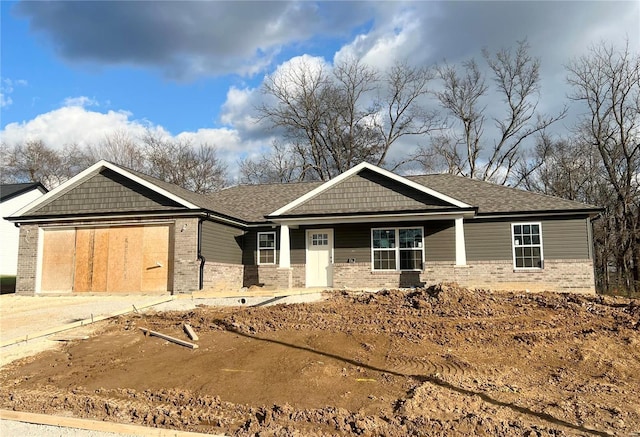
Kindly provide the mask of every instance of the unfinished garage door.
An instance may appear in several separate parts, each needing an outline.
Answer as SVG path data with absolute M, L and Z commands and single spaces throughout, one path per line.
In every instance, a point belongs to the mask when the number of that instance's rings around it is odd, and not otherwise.
M 98 228 L 79 228 L 74 230 L 48 231 L 44 233 L 41 291 L 110 292 L 162 292 L 170 289 L 171 271 L 170 228 L 166 225 L 160 226 L 137 226 Z

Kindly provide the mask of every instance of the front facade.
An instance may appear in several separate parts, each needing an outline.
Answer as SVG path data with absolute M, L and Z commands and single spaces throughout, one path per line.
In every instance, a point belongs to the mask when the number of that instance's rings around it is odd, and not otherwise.
M 184 293 L 203 289 L 237 290 L 255 285 L 284 289 L 312 287 L 370 289 L 422 286 L 451 281 L 467 287 L 539 291 L 546 290 L 594 293 L 593 256 L 590 221 L 600 210 L 591 206 L 450 175 L 402 177 L 368 164 L 361 164 L 326 183 L 277 184 L 233 187 L 205 197 L 107 162 L 101 161 L 9 219 L 21 224 L 17 293 L 150 292 Z

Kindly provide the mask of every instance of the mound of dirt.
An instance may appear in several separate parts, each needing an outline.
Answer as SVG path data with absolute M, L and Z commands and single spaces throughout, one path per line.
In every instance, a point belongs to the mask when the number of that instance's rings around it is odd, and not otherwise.
M 4 408 L 182 430 L 243 436 L 426 435 L 590 435 L 627 434 L 640 430 L 640 304 L 624 298 L 562 294 L 499 293 L 444 284 L 425 289 L 383 291 L 376 293 L 335 292 L 321 303 L 229 308 L 200 307 L 193 311 L 124 316 L 114 320 L 90 340 L 70 342 L 60 350 L 42 353 L 0 369 L 0 408 Z M 188 349 L 155 337 L 143 336 L 141 326 L 186 340 L 182 324 L 189 323 L 199 335 L 198 349 Z

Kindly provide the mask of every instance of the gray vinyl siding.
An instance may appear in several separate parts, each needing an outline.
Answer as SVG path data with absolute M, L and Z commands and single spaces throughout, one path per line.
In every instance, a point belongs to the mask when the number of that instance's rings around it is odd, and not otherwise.
M 203 221 L 202 226 L 201 253 L 205 257 L 206 261 L 213 262 L 233 264 L 242 264 L 243 252 L 243 231 L 239 229 L 218 223 L 209 221 Z
M 511 240 L 511 221 L 496 221 L 498 222 L 465 220 L 464 223 L 464 229 L 467 261 L 511 260 L 513 258 Z
M 354 262 L 371 262 L 371 253 L 370 249 L 371 243 L 371 225 L 344 225 L 335 228 L 334 233 L 334 263 L 347 263 L 350 259 L 354 259 Z
M 467 261 L 513 260 L 513 251 L 511 239 L 511 223 L 542 223 L 543 254 L 545 259 L 589 259 L 589 247 L 588 220 L 584 218 L 578 218 L 545 220 L 533 217 L 529 219 L 521 218 L 508 220 L 504 219 L 497 221 L 464 221 Z
M 425 243 L 425 262 L 446 261 L 455 261 L 455 229 L 453 220 L 447 221 L 428 221 L 424 223 Z
M 166 210 L 185 209 L 181 205 L 141 185 L 110 170 L 106 169 L 101 172 L 92 176 L 79 185 L 45 204 L 35 210 L 29 211 L 29 215 L 54 215 L 103 212 L 147 211 L 154 210 Z
M 290 229 L 290 260 L 291 264 L 306 264 L 306 235 L 304 229 Z
M 585 217 L 580 219 L 562 220 L 551 220 L 542 222 L 543 253 L 545 259 L 590 259 L 588 221 Z
M 467 261 L 513 260 L 511 238 L 511 224 L 525 222 L 542 222 L 544 259 L 589 259 L 588 222 L 586 218 L 547 220 L 533 219 L 465 220 L 464 227 Z M 455 225 L 453 219 L 433 221 L 363 224 L 328 225 L 290 229 L 291 264 L 304 264 L 306 260 L 306 230 L 315 228 L 334 229 L 334 263 L 345 263 L 352 259 L 358 262 L 371 262 L 371 228 L 424 227 L 425 249 L 425 262 L 455 262 Z M 249 231 L 244 237 L 244 245 L 243 264 L 248 265 L 256 265 L 257 232 L 276 232 L 276 260 L 279 261 L 279 228 L 266 227 Z

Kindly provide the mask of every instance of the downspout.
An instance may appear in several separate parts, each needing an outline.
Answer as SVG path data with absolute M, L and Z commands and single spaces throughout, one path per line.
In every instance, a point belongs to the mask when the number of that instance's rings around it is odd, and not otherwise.
M 206 260 L 204 256 L 203 256 L 201 252 L 202 246 L 202 227 L 203 219 L 199 217 L 198 222 L 198 230 L 197 253 L 197 258 L 200 262 L 199 269 L 199 290 L 203 290 L 204 276 L 204 269 Z

